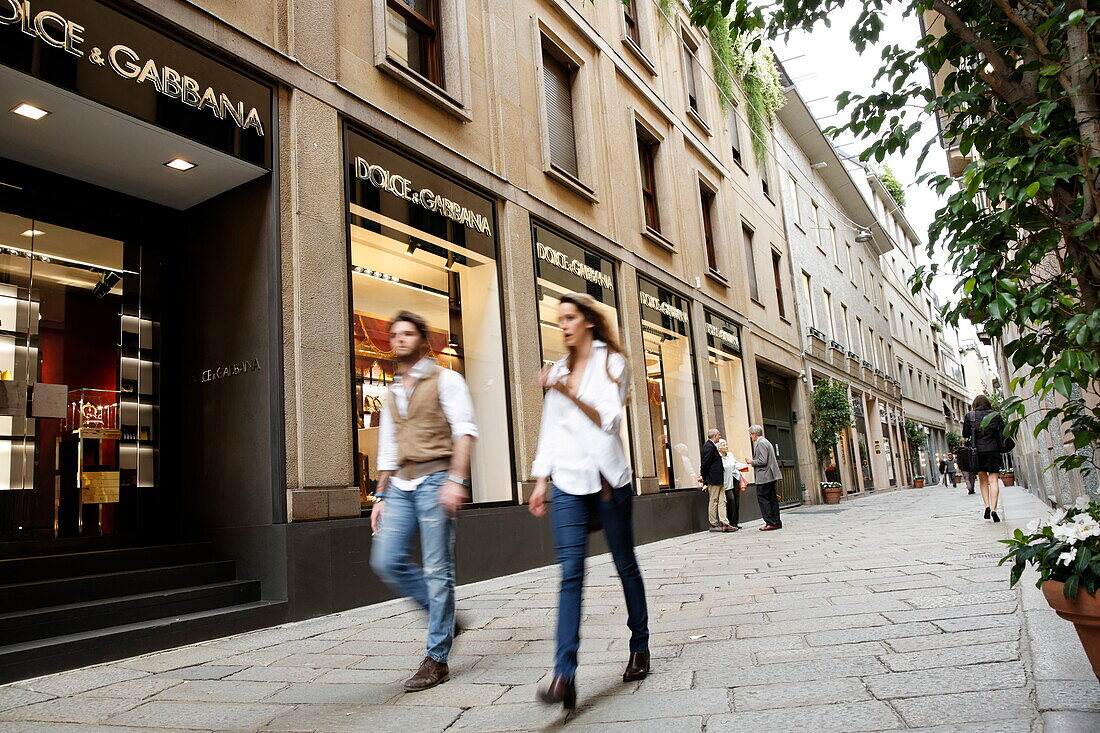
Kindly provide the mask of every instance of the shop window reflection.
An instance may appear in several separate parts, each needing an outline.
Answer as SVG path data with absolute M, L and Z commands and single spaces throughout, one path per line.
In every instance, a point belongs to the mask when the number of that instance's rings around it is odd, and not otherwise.
M 710 386 L 715 414 L 715 425 L 727 441 L 732 455 L 740 462 L 752 454 L 751 441 L 747 432 L 749 425 L 747 398 L 742 360 L 740 354 L 740 335 L 736 324 L 708 310 L 705 314 L 706 322 L 708 366 L 710 373 Z M 750 483 L 754 480 L 751 467 L 747 477 Z

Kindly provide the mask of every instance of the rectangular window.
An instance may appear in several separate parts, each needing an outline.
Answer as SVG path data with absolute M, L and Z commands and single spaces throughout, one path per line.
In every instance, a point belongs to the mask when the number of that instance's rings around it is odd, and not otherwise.
M 787 215 L 792 225 L 801 225 L 801 217 L 798 196 L 798 191 L 796 181 L 792 175 L 786 175 L 783 180 L 785 188 L 784 195 L 787 211 Z
M 865 262 L 861 259 L 859 259 L 859 263 L 860 279 L 859 284 L 863 289 L 865 295 L 869 298 L 872 297 L 867 284 L 867 276 Z
M 642 332 L 646 374 L 648 404 L 658 482 L 661 489 L 684 488 L 698 488 L 695 478 L 698 472 L 701 439 L 690 321 L 690 303 L 675 293 L 645 278 L 639 278 Z
M 785 307 L 781 273 L 781 255 L 773 250 L 772 255 L 772 264 L 773 274 L 777 299 L 778 311 L 781 318 L 785 318 Z
M 564 62 L 559 55 L 544 46 L 542 57 L 544 76 L 544 86 L 546 117 L 551 165 L 574 178 L 579 178 L 579 171 L 574 122 L 572 89 L 576 68 L 573 64 Z
M 444 83 L 441 35 L 439 31 L 439 0 L 387 0 L 387 52 L 389 56 L 436 85 L 442 87 Z
M 742 145 L 740 137 L 740 125 L 736 108 L 731 105 L 729 112 L 729 128 L 731 139 L 731 145 L 733 157 L 737 164 L 743 165 L 741 149 Z
M 766 158 L 760 166 L 761 184 L 762 191 L 770 200 L 771 196 L 771 163 L 770 158 Z
M 752 299 L 759 301 L 759 289 L 756 268 L 753 239 L 754 235 L 752 230 L 747 226 L 743 224 L 742 227 L 745 262 L 745 270 L 747 274 L 750 295 Z
M 697 83 L 697 75 L 695 67 L 695 46 L 685 34 L 681 39 L 682 51 L 683 69 L 689 109 L 699 115 L 700 111 Z
M 841 304 L 841 318 L 845 336 L 845 344 L 848 349 L 853 349 L 854 345 L 852 341 L 850 328 L 848 308 L 845 304 Z
M 821 247 L 823 243 L 823 231 L 821 225 L 821 212 L 820 208 L 816 202 L 811 202 L 812 210 L 812 218 L 810 225 L 812 228 L 812 238 L 816 245 Z
M 405 154 L 357 133 L 348 132 L 346 145 L 350 171 L 383 169 L 395 179 L 412 181 L 411 190 L 429 189 L 458 206 L 463 216 L 448 217 L 376 184 L 379 178 L 354 176 L 350 186 L 348 237 L 352 343 L 350 366 L 355 403 L 352 415 L 355 438 L 355 471 L 363 508 L 371 507 L 378 477 L 380 410 L 394 379 L 394 354 L 389 338 L 389 321 L 398 310 L 409 310 L 422 316 L 428 325 L 427 351 L 440 365 L 463 374 L 469 387 L 480 434 L 471 459 L 473 502 L 512 501 L 513 489 L 500 478 L 512 476 L 509 442 L 509 412 L 504 390 L 499 388 L 506 378 L 494 201 Z
M 831 246 L 836 265 L 840 266 L 840 254 L 839 250 L 836 226 L 830 222 L 829 229 L 829 234 Z
M 656 232 L 660 232 L 660 222 L 656 186 L 655 163 L 657 142 L 640 127 L 637 130 L 637 142 L 642 185 L 642 193 L 645 219 L 645 223 L 648 228 Z
M 704 241 L 708 266 L 713 271 L 719 274 L 720 270 L 713 236 L 712 217 L 715 195 L 711 190 L 701 185 L 700 190 L 701 209 L 704 234 Z
M 834 309 L 833 308 L 832 294 L 827 290 L 823 290 L 826 317 L 829 329 L 829 336 L 831 340 L 839 340 L 839 334 L 836 329 Z
M 806 272 L 802 270 L 802 294 L 806 307 L 806 314 L 808 322 L 811 327 L 817 328 L 817 324 L 814 312 L 813 301 L 812 277 Z
M 867 354 L 864 335 L 862 318 L 856 315 L 855 322 L 855 328 L 858 344 L 858 350 L 862 358 L 867 359 Z
M 854 282 L 855 279 L 855 274 L 853 269 L 852 254 L 852 248 L 851 243 L 845 242 L 845 247 L 847 267 L 847 271 Z
M 751 456 L 751 441 L 745 428 L 749 424 L 748 401 L 740 349 L 740 333 L 736 324 L 712 311 L 705 309 L 705 323 L 710 386 L 715 414 L 715 424 L 729 444 L 731 456 Z
M 623 0 L 624 12 L 624 19 L 628 37 L 636 46 L 641 47 L 641 39 L 637 5 L 637 0 Z

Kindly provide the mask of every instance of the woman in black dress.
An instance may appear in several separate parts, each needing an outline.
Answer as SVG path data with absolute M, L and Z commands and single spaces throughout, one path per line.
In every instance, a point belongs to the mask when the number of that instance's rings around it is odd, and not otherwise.
M 977 473 L 983 499 L 985 503 L 984 518 L 996 522 L 1000 521 L 997 511 L 999 499 L 999 482 L 1002 463 L 1002 443 L 1005 424 L 1000 414 L 994 411 L 988 397 L 982 393 L 974 399 L 971 411 L 966 414 L 963 425 L 963 438 L 971 440 L 976 452 Z M 994 415 L 986 425 L 982 424 L 990 414 Z

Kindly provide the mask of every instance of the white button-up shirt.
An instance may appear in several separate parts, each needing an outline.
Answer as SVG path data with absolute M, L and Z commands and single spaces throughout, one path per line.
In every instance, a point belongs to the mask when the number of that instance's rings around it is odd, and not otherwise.
M 621 354 L 609 354 L 606 344 L 597 340 L 592 343 L 591 353 L 577 392 L 580 400 L 595 409 L 600 418 L 600 425 L 596 425 L 565 395 L 554 389 L 548 389 L 545 395 L 538 447 L 532 470 L 534 478 L 550 477 L 555 485 L 566 493 L 581 495 L 597 493 L 601 488 L 601 474 L 614 489 L 623 486 L 631 480 L 632 472 L 623 447 L 620 430 L 629 383 L 626 360 Z M 549 385 L 564 379 L 569 373 L 565 358 L 551 368 L 548 378 Z
M 441 367 L 432 359 L 425 357 L 408 370 L 408 376 L 414 379 L 413 391 L 418 387 L 422 379 L 430 375 L 433 370 L 439 370 L 438 388 L 440 404 L 451 428 L 453 440 L 465 435 L 477 438 L 478 432 L 475 422 L 471 397 L 465 380 L 459 373 Z M 395 425 L 387 401 L 381 412 L 379 427 L 379 452 L 377 464 L 378 471 L 396 471 L 399 467 Z M 402 417 L 407 416 L 410 394 L 404 386 L 402 376 L 395 374 L 394 383 L 390 390 L 394 397 L 394 402 Z M 401 479 L 396 476 L 391 476 L 388 483 L 396 488 L 407 491 L 415 490 L 426 477 L 415 479 Z

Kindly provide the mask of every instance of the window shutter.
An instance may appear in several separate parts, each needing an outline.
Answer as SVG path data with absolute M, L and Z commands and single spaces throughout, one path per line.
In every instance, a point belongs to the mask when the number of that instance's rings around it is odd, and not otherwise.
M 571 70 L 551 55 L 544 52 L 543 59 L 546 112 L 551 164 L 575 177 L 579 177 L 579 169 L 577 156 L 573 115 Z

